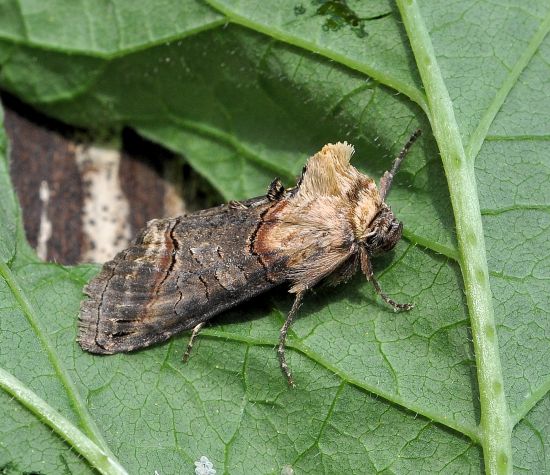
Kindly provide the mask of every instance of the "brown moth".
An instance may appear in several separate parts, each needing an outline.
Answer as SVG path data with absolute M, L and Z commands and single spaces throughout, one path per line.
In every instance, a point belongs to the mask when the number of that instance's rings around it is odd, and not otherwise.
M 81 304 L 78 341 L 83 349 L 93 353 L 106 354 L 132 351 L 164 341 L 185 330 L 193 330 L 184 359 L 188 358 L 194 338 L 207 321 L 218 314 L 276 286 L 288 283 L 295 300 L 280 332 L 278 352 L 281 367 L 291 386 L 295 384 L 285 358 L 285 343 L 287 332 L 306 292 L 322 282 L 334 285 L 346 281 L 360 268 L 382 299 L 396 310 L 409 310 L 413 305 L 396 303 L 384 294 L 373 274 L 371 256 L 391 250 L 402 236 L 402 226 L 385 202 L 395 174 L 410 147 L 420 134 L 419 129 L 411 137 L 395 160 L 391 170 L 383 175 L 378 189 L 373 180 L 349 164 L 354 148 L 346 142 L 326 145 L 308 160 L 296 187 L 285 190 L 278 178 L 272 182 L 266 195 L 241 202 L 234 202 L 181 217 L 152 220 L 129 247 L 103 266 L 102 271 L 83 290 L 90 297 Z

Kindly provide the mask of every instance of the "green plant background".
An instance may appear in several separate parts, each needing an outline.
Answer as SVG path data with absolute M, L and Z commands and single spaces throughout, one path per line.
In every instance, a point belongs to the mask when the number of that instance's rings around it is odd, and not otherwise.
M 283 290 L 229 312 L 204 331 L 188 365 L 179 362 L 188 336 L 136 354 L 96 357 L 83 353 L 74 341 L 82 286 L 98 269 L 94 266 L 65 267 L 39 262 L 25 242 L 17 199 L 9 182 L 6 138 L 1 134 L 0 191 L 0 365 L 98 444 L 109 448 L 129 473 L 193 473 L 193 462 L 206 454 L 219 473 L 276 474 L 288 463 L 298 473 L 481 473 L 484 469 L 482 446 L 493 434 L 481 431 L 478 377 L 449 189 L 431 126 L 429 86 L 421 81 L 397 5 L 389 1 L 341 1 L 358 15 L 366 36 L 344 20 L 332 29 L 331 16 L 318 14 L 323 1 L 110 1 L 5 1 L 0 4 L 0 85 L 40 110 L 69 123 L 99 130 L 127 126 L 181 154 L 229 200 L 259 195 L 276 175 L 290 186 L 309 155 L 328 142 L 347 139 L 356 146 L 355 166 L 379 178 L 410 133 L 419 126 L 425 133 L 401 170 L 388 201 L 405 226 L 405 237 L 393 254 L 375 260 L 375 270 L 385 291 L 397 300 L 417 303 L 413 312 L 395 314 L 381 303 L 361 276 L 344 286 L 309 295 L 291 332 L 289 357 L 299 387 L 289 391 L 279 369 L 273 348 L 291 300 Z M 434 1 L 418 2 L 452 106 L 466 158 L 474 162 L 505 392 L 511 429 L 514 472 L 549 473 L 550 358 L 550 156 L 550 6 L 544 0 L 493 3 L 475 0 L 453 3 Z M 0 393 L 0 472 L 91 473 L 100 468 L 79 455 L 78 442 L 53 432 L 38 407 L 27 409 L 9 390 Z

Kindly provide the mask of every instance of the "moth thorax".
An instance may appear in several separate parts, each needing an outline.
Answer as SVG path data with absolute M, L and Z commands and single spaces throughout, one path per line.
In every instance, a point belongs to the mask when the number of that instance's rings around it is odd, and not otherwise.
M 372 229 L 372 222 L 379 213 L 381 209 L 381 201 L 377 190 L 365 187 L 355 194 L 354 198 L 352 201 L 353 210 L 352 215 L 352 224 L 355 237 L 359 242 L 363 242 L 367 235 Z

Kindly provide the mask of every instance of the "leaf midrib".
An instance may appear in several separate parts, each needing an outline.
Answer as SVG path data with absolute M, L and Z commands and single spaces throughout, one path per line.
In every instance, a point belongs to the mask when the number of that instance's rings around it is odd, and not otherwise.
M 429 102 L 428 116 L 439 148 L 448 184 L 456 227 L 460 264 L 470 319 L 475 353 L 481 410 L 479 428 L 482 436 L 480 442 L 483 450 L 485 471 L 491 474 L 511 473 L 513 469 L 510 414 L 506 397 L 489 277 L 489 272 L 473 160 L 466 154 L 455 115 L 454 106 L 438 63 L 431 37 L 420 9 L 415 0 L 396 0 L 402 17 Z M 473 142 L 475 148 L 500 107 L 495 105 L 488 113 L 477 132 L 479 138 Z M 505 96 L 501 95 L 499 99 L 503 101 Z

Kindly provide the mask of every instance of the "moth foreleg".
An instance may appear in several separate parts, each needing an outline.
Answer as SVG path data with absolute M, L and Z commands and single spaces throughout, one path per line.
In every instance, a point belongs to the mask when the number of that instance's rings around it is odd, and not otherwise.
M 284 197 L 285 193 L 285 189 L 281 182 L 279 178 L 275 178 L 270 184 L 266 195 L 269 201 L 279 201 Z
M 393 307 L 394 311 L 403 310 L 411 310 L 414 306 L 414 304 L 407 303 L 405 304 L 401 304 L 396 302 L 385 294 L 382 290 L 377 280 L 372 275 L 369 280 L 371 281 L 377 294 L 388 304 Z
M 286 361 L 285 352 L 285 345 L 287 333 L 300 306 L 303 298 L 304 293 L 303 291 L 297 293 L 291 309 L 288 314 L 285 322 L 280 331 L 278 350 L 277 350 L 280 366 L 287 379 L 289 386 L 296 387 L 289 367 Z
M 393 307 L 394 311 L 403 310 L 411 310 L 415 305 L 407 303 L 405 304 L 401 304 L 396 302 L 384 293 L 381 288 L 380 285 L 374 276 L 372 265 L 368 256 L 366 253 L 361 253 L 361 268 L 366 277 L 368 281 L 372 282 L 374 288 L 377 294 L 388 304 Z
M 193 347 L 194 340 L 198 334 L 205 324 L 207 322 L 201 322 L 194 327 L 188 343 L 187 348 L 181 360 L 185 363 L 189 360 L 190 354 Z
M 248 209 L 248 207 L 246 205 L 239 201 L 234 200 L 230 200 L 228 204 L 230 209 Z

